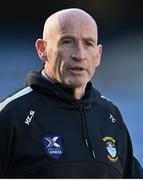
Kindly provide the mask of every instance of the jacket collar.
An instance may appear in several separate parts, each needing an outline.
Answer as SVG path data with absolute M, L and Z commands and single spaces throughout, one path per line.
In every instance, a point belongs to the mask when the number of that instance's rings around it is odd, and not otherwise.
M 49 94 L 53 96 L 57 97 L 67 102 L 74 103 L 74 104 L 78 102 L 78 103 L 83 104 L 86 108 L 91 106 L 91 104 L 95 103 L 96 99 L 97 100 L 99 96 L 100 98 L 100 93 L 93 87 L 91 82 L 88 83 L 86 87 L 85 94 L 80 100 L 77 100 L 73 98 L 73 91 L 71 88 L 64 86 L 61 84 L 55 81 L 51 80 L 48 78 L 43 77 L 42 73 L 40 72 L 33 71 L 29 73 L 26 80 L 26 84 L 27 86 L 31 86 L 32 88 L 37 90 L 43 93 Z

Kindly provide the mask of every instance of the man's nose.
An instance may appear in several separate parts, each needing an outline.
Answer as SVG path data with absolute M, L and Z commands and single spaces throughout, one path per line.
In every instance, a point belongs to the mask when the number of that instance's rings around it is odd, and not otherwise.
M 77 61 L 82 61 L 87 59 L 87 53 L 83 45 L 79 43 L 75 49 L 72 55 L 72 58 Z

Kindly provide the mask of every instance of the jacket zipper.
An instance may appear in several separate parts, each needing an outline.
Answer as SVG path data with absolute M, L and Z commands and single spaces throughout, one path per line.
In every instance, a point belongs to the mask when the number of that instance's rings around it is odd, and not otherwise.
M 95 152 L 92 145 L 89 135 L 87 123 L 86 113 L 85 110 L 86 112 L 85 107 L 85 105 L 84 102 L 82 108 L 80 104 L 79 103 L 81 117 L 82 121 L 83 129 L 83 134 L 85 143 L 87 147 L 88 147 L 92 154 L 92 156 L 95 160 Z

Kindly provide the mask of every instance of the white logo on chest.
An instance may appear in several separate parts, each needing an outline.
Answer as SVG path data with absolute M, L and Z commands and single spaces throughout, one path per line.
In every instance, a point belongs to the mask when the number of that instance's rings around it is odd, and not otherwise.
M 114 116 L 110 114 L 109 120 L 110 119 L 114 124 L 116 121 L 117 120 L 113 117 Z
M 35 113 L 35 111 L 31 110 L 30 110 L 29 114 L 26 119 L 25 122 L 25 124 L 30 125 L 30 123 Z

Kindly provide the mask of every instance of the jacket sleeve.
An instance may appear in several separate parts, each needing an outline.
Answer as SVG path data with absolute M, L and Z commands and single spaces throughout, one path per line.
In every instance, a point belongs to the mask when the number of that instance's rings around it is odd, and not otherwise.
M 126 158 L 124 172 L 124 177 L 127 178 L 143 178 L 143 168 L 141 166 L 139 162 L 133 154 L 133 152 L 131 140 L 130 136 L 127 129 L 126 128 L 127 136 L 127 149 Z
M 133 167 L 134 171 L 133 174 L 133 178 L 143 178 L 143 169 L 136 158 L 134 156 L 134 169 Z
M 9 113 L 5 111 L 5 109 L 2 111 L 0 111 L 0 178 L 4 178 L 5 177 L 9 162 L 9 159 L 11 151 L 12 140 L 13 136 L 12 138 L 12 133 L 10 121 L 10 115 Z
M 139 162 L 134 155 L 133 150 L 132 142 L 130 136 L 129 132 L 126 125 L 123 120 L 122 116 L 117 106 L 114 107 L 114 112 L 118 115 L 118 119 L 122 120 L 120 122 L 121 127 L 120 125 L 121 134 L 120 135 L 122 143 L 122 153 L 121 157 L 122 161 L 123 173 L 124 178 L 143 178 L 143 169 L 140 164 Z

